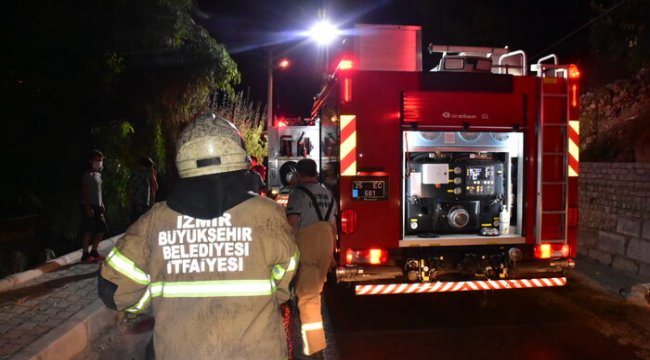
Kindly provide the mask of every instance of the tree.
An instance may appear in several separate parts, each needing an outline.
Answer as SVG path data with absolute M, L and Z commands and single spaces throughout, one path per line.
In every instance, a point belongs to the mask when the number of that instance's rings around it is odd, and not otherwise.
M 234 95 L 223 94 L 220 102 L 217 95 L 214 96 L 212 101 L 211 110 L 216 114 L 234 123 L 239 130 L 244 140 L 248 154 L 262 160 L 267 154 L 267 143 L 263 137 L 265 124 L 265 116 L 266 110 L 261 108 L 260 104 L 250 100 L 250 94 L 242 91 Z
M 606 14 L 603 18 L 593 23 L 590 30 L 594 72 L 592 76 L 598 78 L 601 84 L 621 78 L 633 76 L 636 72 L 650 64 L 650 32 L 649 25 L 650 3 L 646 0 L 592 0 L 592 8 L 597 15 Z
M 90 149 L 99 148 L 106 154 L 105 171 L 105 196 L 112 233 L 120 232 L 127 223 L 124 208 L 126 182 L 138 157 L 144 154 L 152 156 L 160 168 L 162 191 L 169 185 L 176 138 L 183 125 L 208 108 L 208 95 L 218 90 L 233 94 L 240 77 L 236 65 L 222 44 L 218 43 L 192 19 L 192 0 L 102 0 L 86 2 L 67 0 L 52 2 L 41 0 L 10 0 L 4 7 L 0 20 L 3 54 L 0 60 L 0 117 L 3 122 L 0 147 L 4 154 L 1 165 L 7 175 L 1 179 L 0 215 L 15 216 L 24 213 L 38 213 L 48 220 L 49 238 L 66 237 L 68 244 L 75 244 L 78 219 L 78 196 L 81 171 L 86 165 L 85 156 Z M 33 206 L 15 206 L 23 198 L 32 200 Z

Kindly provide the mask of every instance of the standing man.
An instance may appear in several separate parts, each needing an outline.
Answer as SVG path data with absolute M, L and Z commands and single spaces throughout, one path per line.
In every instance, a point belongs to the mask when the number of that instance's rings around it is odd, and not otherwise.
M 333 255 L 336 233 L 336 220 L 337 206 L 331 192 L 317 181 L 317 167 L 315 161 L 311 159 L 301 159 L 296 166 L 299 185 L 290 193 L 286 212 L 289 222 L 296 231 L 296 237 L 301 255 L 301 264 L 298 271 L 296 285 L 296 293 L 300 314 L 303 349 L 304 354 L 316 359 L 322 359 L 326 344 L 321 311 L 321 292 L 327 276 L 327 272 L 334 263 Z
M 105 209 L 102 196 L 102 183 L 101 172 L 103 168 L 103 161 L 104 157 L 102 152 L 98 150 L 92 150 L 88 158 L 89 169 L 83 174 L 81 184 L 81 204 L 83 221 L 82 250 L 81 262 L 99 262 L 105 258 L 98 253 L 98 243 L 102 240 L 103 236 L 107 231 L 107 227 L 105 219 Z M 90 252 L 87 250 L 92 240 L 92 246 Z
M 208 113 L 189 124 L 182 132 L 177 144 L 176 163 L 180 178 L 166 202 L 158 202 L 126 231 L 107 257 L 100 272 L 99 294 L 108 307 L 129 312 L 141 312 L 151 306 L 155 320 L 154 337 L 156 359 L 287 359 L 287 342 L 279 305 L 289 299 L 289 285 L 297 265 L 297 248 L 289 225 L 281 208 L 272 201 L 250 193 L 245 179 L 251 165 L 242 138 L 232 123 Z

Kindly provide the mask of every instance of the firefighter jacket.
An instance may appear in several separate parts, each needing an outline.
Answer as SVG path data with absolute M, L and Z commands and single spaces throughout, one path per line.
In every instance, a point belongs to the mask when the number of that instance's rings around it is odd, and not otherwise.
M 297 266 L 298 252 L 292 232 L 282 209 L 269 199 L 253 197 L 226 211 L 221 217 L 210 220 L 203 220 L 180 214 L 169 208 L 165 202 L 158 203 L 127 230 L 123 237 L 118 240 L 102 266 L 100 284 L 105 280 L 117 285 L 112 297 L 117 309 L 129 312 L 141 312 L 151 308 L 155 318 L 154 338 L 156 359 L 283 359 L 287 357 L 287 342 L 279 305 L 289 299 L 288 287 Z

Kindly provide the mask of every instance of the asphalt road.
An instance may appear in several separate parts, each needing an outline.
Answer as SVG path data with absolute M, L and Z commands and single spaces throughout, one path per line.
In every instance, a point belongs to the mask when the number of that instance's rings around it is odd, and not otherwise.
M 342 289 L 328 289 L 327 299 L 333 345 L 339 359 L 406 359 L 410 358 L 443 359 L 650 359 L 650 314 L 647 310 L 626 304 L 623 299 L 572 282 L 563 288 L 496 291 L 492 293 L 469 292 L 461 293 L 357 297 Z
M 328 286 L 325 291 L 326 325 L 329 347 L 326 353 L 327 359 L 449 359 L 650 359 L 650 313 L 649 309 L 627 304 L 622 298 L 582 284 L 570 278 L 567 286 L 562 288 L 495 291 L 491 293 L 478 292 L 410 295 L 354 296 L 351 289 Z M 90 351 L 80 359 L 143 359 L 145 345 L 151 333 L 152 320 L 147 318 L 125 318 L 118 326 L 95 342 Z

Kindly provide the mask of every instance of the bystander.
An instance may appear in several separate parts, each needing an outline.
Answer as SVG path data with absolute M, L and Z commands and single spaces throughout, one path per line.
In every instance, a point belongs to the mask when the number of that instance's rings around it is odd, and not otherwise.
M 83 232 L 82 239 L 82 262 L 96 262 L 105 259 L 98 252 L 98 244 L 102 239 L 107 230 L 105 218 L 105 209 L 102 194 L 102 183 L 101 172 L 103 169 L 104 154 L 98 150 L 92 150 L 88 158 L 89 169 L 82 175 L 81 194 L 81 207 L 83 220 L 82 225 Z M 89 250 L 89 245 L 92 245 L 90 251 Z

